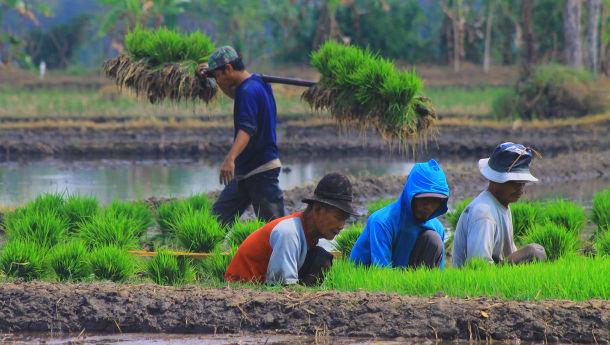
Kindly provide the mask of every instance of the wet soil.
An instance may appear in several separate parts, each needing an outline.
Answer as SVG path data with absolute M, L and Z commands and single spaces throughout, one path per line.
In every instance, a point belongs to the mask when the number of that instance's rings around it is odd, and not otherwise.
M 610 305 L 607 301 L 595 299 L 582 302 L 551 300 L 532 302 L 504 301 L 486 298 L 447 298 L 441 290 L 435 297 L 425 298 L 380 293 L 323 291 L 307 292 L 289 290 L 277 291 L 263 291 L 245 288 L 235 289 L 229 287 L 214 289 L 196 286 L 164 287 L 151 284 L 135 285 L 121 285 L 109 283 L 67 284 L 40 282 L 0 284 L 0 332 L 71 332 L 104 333 L 137 332 L 198 333 L 206 334 L 237 333 L 348 336 L 352 337 L 458 339 L 487 340 L 509 340 L 516 339 L 551 342 L 570 342 L 608 344 L 610 324 Z

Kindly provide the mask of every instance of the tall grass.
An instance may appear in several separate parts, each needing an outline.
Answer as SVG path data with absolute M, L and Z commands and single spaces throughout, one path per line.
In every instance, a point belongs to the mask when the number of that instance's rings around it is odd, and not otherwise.
M 168 250 L 159 250 L 156 256 L 148 260 L 145 265 L 145 271 L 150 279 L 157 284 L 162 285 L 182 285 L 187 284 L 193 281 L 195 277 L 195 272 L 190 259 L 183 257 L 178 257 Z
M 89 265 L 87 249 L 81 241 L 71 241 L 71 242 L 60 244 L 51 249 L 47 257 L 47 262 L 57 277 L 59 281 L 79 281 L 85 279 L 92 273 Z
M 252 233 L 266 224 L 267 223 L 263 221 L 257 218 L 253 219 L 247 219 L 243 222 L 238 219 L 236 219 L 232 226 L 227 235 L 227 241 L 230 246 L 234 246 L 239 247 L 246 238 Z
M 124 250 L 115 246 L 102 246 L 92 251 L 89 260 L 92 272 L 97 279 L 104 280 L 110 280 L 116 282 L 123 282 L 130 278 L 134 272 L 135 266 L 133 257 Z
M 591 221 L 596 225 L 596 229 L 594 233 L 593 238 L 595 238 L 604 232 L 604 229 L 608 229 L 610 226 L 610 187 L 604 190 L 599 192 L 594 195 L 593 200 L 591 214 Z
M 537 243 L 544 247 L 548 261 L 554 261 L 562 257 L 575 254 L 578 248 L 579 242 L 579 237 L 577 233 L 568 230 L 562 225 L 547 221 L 544 225 L 538 224 L 528 230 L 527 234 L 522 243 Z
M 517 244 L 523 243 L 523 239 L 526 235 L 528 230 L 542 221 L 543 213 L 543 209 L 539 203 L 533 203 L 525 201 L 518 201 L 518 202 L 510 204 L 510 209 L 512 217 L 514 235 L 514 239 Z
M 6 276 L 11 277 L 22 278 L 28 281 L 41 278 L 45 275 L 45 269 L 44 258 L 46 250 L 35 243 L 26 239 L 16 239 L 8 242 L 4 247 L 4 252 L 0 258 L 0 269 Z
M 449 296 L 462 297 L 485 296 L 511 300 L 565 299 L 580 301 L 592 298 L 610 299 L 610 285 L 605 278 L 610 270 L 610 258 L 591 258 L 579 256 L 569 256 L 553 262 L 539 262 L 522 265 L 466 265 L 463 269 L 449 268 L 442 270 L 421 268 L 414 270 L 407 270 L 386 268 L 357 266 L 344 259 L 336 260 L 328 273 L 324 284 L 326 288 L 346 291 L 367 291 L 396 292 L 403 294 L 422 296 L 430 296 L 442 291 Z
M 349 258 L 354 245 L 362 232 L 364 228 L 364 224 L 359 222 L 357 223 L 351 224 L 345 229 L 340 232 L 334 239 L 336 243 L 334 245 L 335 250 L 342 252 L 342 257 Z
M 397 199 L 391 198 L 383 198 L 375 200 L 374 200 L 368 204 L 368 214 L 369 216 L 373 213 L 379 210 L 395 201 Z
M 173 232 L 180 243 L 186 250 L 197 252 L 209 252 L 221 242 L 225 235 L 225 230 L 213 215 L 208 212 L 197 211 L 193 211 L 184 214 L 176 223 L 173 227 Z
M 92 218 L 89 222 L 82 224 L 80 231 L 80 237 L 88 248 L 94 248 L 112 245 L 119 248 L 130 249 L 136 248 L 139 237 L 139 228 L 140 224 L 136 223 L 133 219 L 122 217 L 117 217 L 115 212 L 111 211 L 98 214 Z
M 579 205 L 573 202 L 559 199 L 547 203 L 542 209 L 542 218 L 549 221 L 562 226 L 569 231 L 578 235 L 580 235 L 584 227 L 586 220 L 586 216 L 583 208 Z
M 5 227 L 9 241 L 11 241 L 19 239 L 35 243 L 39 247 L 48 249 L 55 245 L 64 239 L 67 228 L 67 224 L 55 210 L 42 211 L 34 207 L 34 208 L 17 209 L 14 213 L 8 215 L 6 220 Z

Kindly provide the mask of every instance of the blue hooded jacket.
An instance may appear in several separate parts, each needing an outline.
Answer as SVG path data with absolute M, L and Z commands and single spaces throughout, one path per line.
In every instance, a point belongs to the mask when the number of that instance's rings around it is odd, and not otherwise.
M 362 233 L 357 240 L 351 252 L 350 260 L 357 264 L 397 267 L 407 267 L 411 252 L 419 235 L 424 231 L 428 229 L 436 231 L 444 242 L 444 227 L 437 217 L 447 212 L 447 199 L 442 199 L 442 203 L 427 221 L 419 224 L 415 221 L 411 207 L 411 201 L 414 195 L 421 193 L 439 193 L 449 196 L 449 190 L 445 174 L 434 159 L 424 163 L 417 163 L 412 169 L 407 179 L 405 186 L 399 199 L 387 206 L 375 212 L 370 216 Z M 442 269 L 444 266 L 444 249 L 441 264 Z

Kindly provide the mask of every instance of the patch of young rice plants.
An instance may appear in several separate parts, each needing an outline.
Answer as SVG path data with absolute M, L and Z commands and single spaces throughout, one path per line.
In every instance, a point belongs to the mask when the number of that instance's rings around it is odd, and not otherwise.
M 604 229 L 608 229 L 610 226 L 610 187 L 604 190 L 599 192 L 594 195 L 591 213 L 591 221 L 596 225 L 596 229 L 592 238 L 596 238 L 598 235 L 602 234 Z
M 92 217 L 98 213 L 99 209 L 99 205 L 98 200 L 94 197 L 85 197 L 78 194 L 69 195 L 64 205 L 63 213 L 68 223 L 70 232 L 77 232 L 81 225 L 85 222 L 90 221 Z
M 597 251 L 597 255 L 602 257 L 606 256 L 610 258 L 610 225 L 606 225 L 606 228 L 601 230 L 598 234 L 595 241 L 595 246 Z
M 344 259 L 336 260 L 328 273 L 323 288 L 347 291 L 375 291 L 423 296 L 431 296 L 441 291 L 449 296 L 462 297 L 486 296 L 509 300 L 565 299 L 579 301 L 593 298 L 610 299 L 610 284 L 605 280 L 598 277 L 605 277 L 610 270 L 610 258 L 593 258 L 574 255 L 551 262 L 541 262 L 519 265 L 474 264 L 461 269 L 447 268 L 443 270 L 422 268 L 413 270 L 358 266 Z
M 224 276 L 227 269 L 237 250 L 236 246 L 231 247 L 231 252 L 227 253 L 218 245 L 212 252 L 210 257 L 204 259 L 201 263 L 201 275 L 206 278 L 212 281 L 220 282 L 224 282 L 225 280 Z
M 168 250 L 159 250 L 156 256 L 148 260 L 145 265 L 145 271 L 150 279 L 157 284 L 162 285 L 183 285 L 192 282 L 195 278 L 195 272 L 191 260 L 185 257 L 181 257 L 177 256 Z
M 529 229 L 527 234 L 522 243 L 537 243 L 544 247 L 547 255 L 547 260 L 554 261 L 562 257 L 576 253 L 580 241 L 577 233 L 569 231 L 562 225 L 548 221 L 544 224 L 537 224 L 533 227 Z
M 347 228 L 342 230 L 334 239 L 336 243 L 332 245 L 334 245 L 335 250 L 342 252 L 342 257 L 349 258 L 352 249 L 358 238 L 362 232 L 364 228 L 364 224 L 359 222 L 354 224 L 349 225 Z
M 451 212 L 447 212 L 445 215 L 449 222 L 451 230 L 451 232 L 445 243 L 446 248 L 452 248 L 454 237 L 456 227 L 462 212 L 466 207 L 473 199 L 471 198 L 465 198 L 461 202 L 457 204 L 455 210 Z
M 118 219 L 128 219 L 132 220 L 135 227 L 137 237 L 139 237 L 146 233 L 149 227 L 153 225 L 153 220 L 150 212 L 146 204 L 139 202 L 134 203 L 132 202 L 122 202 L 114 200 L 108 208 L 103 211 L 109 216 L 112 216 Z
M 123 282 L 130 278 L 134 272 L 135 266 L 133 257 L 125 250 L 114 246 L 104 246 L 97 248 L 91 252 L 89 261 L 92 272 L 97 279 L 104 280 L 110 280 L 116 282 Z
M 219 244 L 226 235 L 225 230 L 217 220 L 216 217 L 207 212 L 197 211 L 193 211 L 185 214 L 177 221 L 173 228 L 173 231 L 180 244 L 187 250 L 195 252 L 209 252 Z
M 80 281 L 86 278 L 90 275 L 91 271 L 88 260 L 86 247 L 81 241 L 76 240 L 66 243 L 57 245 L 51 249 L 47 257 L 47 262 L 57 277 L 59 281 Z
M 234 246 L 239 247 L 242 243 L 251 233 L 260 228 L 264 226 L 267 223 L 257 218 L 253 219 L 247 219 L 242 222 L 237 218 L 233 224 L 227 235 L 227 241 L 230 246 Z
M 38 245 L 34 242 L 23 239 L 14 239 L 5 244 L 4 248 L 4 252 L 0 258 L 0 267 L 2 271 L 6 276 L 11 277 L 22 278 L 28 281 L 30 280 L 42 278 L 45 273 L 44 257 L 46 250 Z
M 157 208 L 157 221 L 162 234 L 169 234 L 178 219 L 183 215 L 194 211 L 209 212 L 210 208 L 210 203 L 205 194 L 195 194 L 181 201 L 175 200 L 161 204 Z
M 5 224 L 5 228 L 9 240 L 21 239 L 32 242 L 40 247 L 48 249 L 55 245 L 64 239 L 67 228 L 67 224 L 56 211 L 52 210 L 43 211 L 35 208 L 17 209 L 14 213 L 8 215 Z
M 194 211 L 208 212 L 210 211 L 211 205 L 209 200 L 205 194 L 193 194 L 184 200 L 185 204 L 190 206 Z
M 525 201 L 518 201 L 518 202 L 510 204 L 510 209 L 512 217 L 515 244 L 521 244 L 523 237 L 527 235 L 527 230 L 531 228 L 541 221 L 543 211 L 539 203 L 532 203 Z
M 581 206 L 573 202 L 559 199 L 548 203 L 542 207 L 542 218 L 562 226 L 569 231 L 574 233 L 580 235 L 584 228 L 586 217 L 584 210 Z
M 369 203 L 368 208 L 368 214 L 369 216 L 373 213 L 392 203 L 392 202 L 396 201 L 396 199 L 390 198 L 381 198 L 383 199 L 378 199 L 373 201 Z
M 61 215 L 62 213 L 65 202 L 64 198 L 64 194 L 54 193 L 45 193 L 36 197 L 34 201 L 25 206 L 27 207 L 25 208 L 37 210 L 43 212 L 55 212 Z
M 136 248 L 136 245 L 139 239 L 138 234 L 140 225 L 130 218 L 122 217 L 117 217 L 114 212 L 103 212 L 92 217 L 90 222 L 83 223 L 80 229 L 80 237 L 88 248 L 94 248 L 111 245 L 127 250 Z

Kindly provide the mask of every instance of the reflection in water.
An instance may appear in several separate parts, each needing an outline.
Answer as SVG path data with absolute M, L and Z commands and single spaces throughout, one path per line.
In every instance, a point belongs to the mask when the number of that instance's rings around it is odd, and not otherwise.
M 189 160 L 159 161 L 130 161 L 112 160 L 67 162 L 53 160 L 30 163 L 23 165 L 13 163 L 0 165 L 0 206 L 14 206 L 23 204 L 45 192 L 58 192 L 77 193 L 88 196 L 96 196 L 100 203 L 107 204 L 116 199 L 123 201 L 145 199 L 151 197 L 187 197 L 192 194 L 219 190 L 224 187 L 218 182 L 220 162 L 193 161 Z M 352 176 L 373 175 L 403 175 L 408 173 L 413 165 L 405 159 L 367 157 L 363 159 L 345 157 L 346 159 L 303 161 L 283 161 L 283 170 L 280 176 L 280 188 L 287 189 L 301 185 L 314 183 L 325 174 L 332 171 L 338 171 Z

